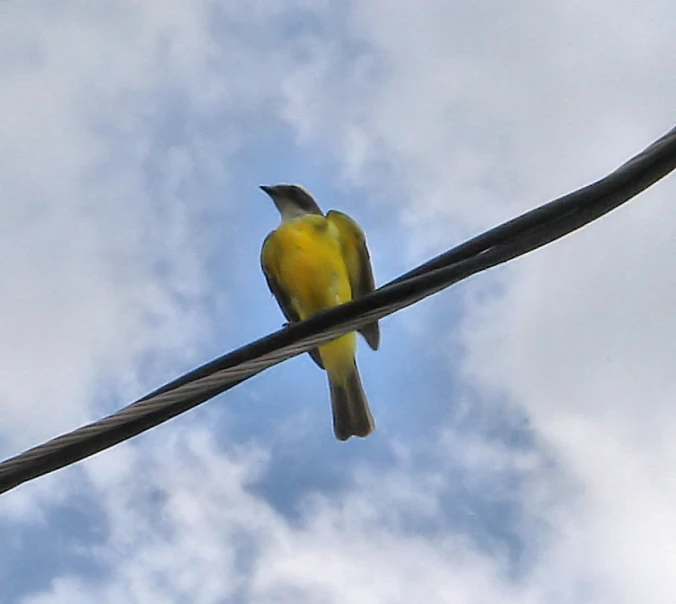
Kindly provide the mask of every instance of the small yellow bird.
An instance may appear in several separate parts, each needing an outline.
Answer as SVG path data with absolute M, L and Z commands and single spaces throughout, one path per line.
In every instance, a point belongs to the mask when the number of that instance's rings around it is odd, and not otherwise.
M 302 320 L 320 311 L 337 306 L 374 290 L 374 279 L 364 233 L 356 222 L 344 213 L 333 210 L 324 215 L 312 196 L 301 185 L 282 184 L 275 186 L 260 186 L 274 202 L 281 215 L 281 225 L 266 237 L 261 251 L 261 263 L 268 285 L 289 322 Z M 352 436 L 365 437 L 376 428 L 362 385 L 355 359 L 356 349 L 356 333 L 352 332 L 310 351 L 311 358 L 328 374 L 332 406 L 334 433 L 339 440 L 346 440 Z M 359 330 L 373 350 L 378 350 L 380 336 L 378 322 L 372 322 Z

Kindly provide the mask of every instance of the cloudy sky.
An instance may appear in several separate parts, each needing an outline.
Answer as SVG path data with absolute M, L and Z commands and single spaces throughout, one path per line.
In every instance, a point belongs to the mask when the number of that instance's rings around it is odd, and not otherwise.
M 279 217 L 257 185 L 300 181 L 313 192 L 325 209 L 336 207 L 357 218 L 367 232 L 378 284 L 495 224 L 605 175 L 674 125 L 676 4 L 667 0 L 575 2 L 461 2 L 434 0 L 326 0 L 23 2 L 0 3 L 0 454 L 3 458 L 118 409 L 177 375 L 281 326 L 283 319 L 259 272 L 259 246 Z M 608 217 L 553 245 L 461 284 L 383 321 L 381 352 L 360 348 L 359 365 L 379 429 L 370 438 L 339 443 L 333 439 L 325 378 L 305 354 L 259 375 L 211 402 L 110 451 L 0 496 L 0 601 L 4 604 L 306 603 L 615 604 L 670 602 L 676 592 L 676 328 L 675 179 L 671 177 Z

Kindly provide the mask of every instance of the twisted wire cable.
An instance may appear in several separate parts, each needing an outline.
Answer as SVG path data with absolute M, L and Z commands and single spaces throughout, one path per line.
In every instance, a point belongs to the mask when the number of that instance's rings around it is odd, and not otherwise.
M 172 381 L 112 415 L 55 438 L 0 463 L 0 494 L 25 482 L 69 465 L 131 438 L 176 416 L 233 387 L 265 369 L 412 304 L 470 276 L 532 251 L 582 227 L 626 202 L 676 168 L 676 127 L 605 178 L 526 213 L 486 232 L 436 257 L 368 295 L 286 327 L 218 358 Z

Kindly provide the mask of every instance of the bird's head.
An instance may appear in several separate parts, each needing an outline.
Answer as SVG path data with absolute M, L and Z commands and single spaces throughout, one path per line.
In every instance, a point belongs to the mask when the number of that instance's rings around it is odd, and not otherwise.
M 274 186 L 269 186 L 263 185 L 259 187 L 271 197 L 280 213 L 283 220 L 292 220 L 308 214 L 323 214 L 317 203 L 307 190 L 300 185 L 288 184 L 281 184 Z

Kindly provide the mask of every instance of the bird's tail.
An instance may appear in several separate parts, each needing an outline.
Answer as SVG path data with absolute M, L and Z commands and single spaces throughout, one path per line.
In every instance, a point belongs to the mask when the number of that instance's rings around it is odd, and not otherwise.
M 368 402 L 364 392 L 356 363 L 353 362 L 352 367 L 341 375 L 329 374 L 329 380 L 333 418 L 334 431 L 336 438 L 343 441 L 353 436 L 365 437 L 375 429 L 375 423 L 369 408 Z

